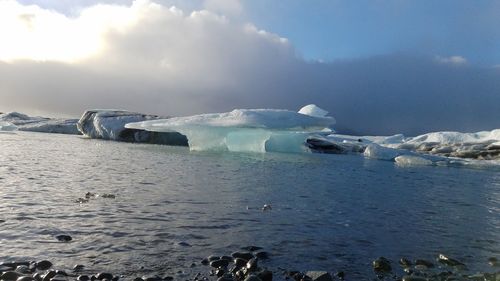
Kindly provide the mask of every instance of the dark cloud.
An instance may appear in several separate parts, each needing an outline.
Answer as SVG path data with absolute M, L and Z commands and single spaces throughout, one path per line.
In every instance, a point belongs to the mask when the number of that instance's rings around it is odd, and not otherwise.
M 104 40 L 106 48 L 99 55 L 74 63 L 21 61 L 0 62 L 0 111 L 18 111 L 77 116 L 88 108 L 115 108 L 166 115 L 186 115 L 199 113 L 228 111 L 237 108 L 283 108 L 297 110 L 305 104 L 314 103 L 328 110 L 337 120 L 337 127 L 340 131 L 363 134 L 383 134 L 404 133 L 408 135 L 441 130 L 476 131 L 500 128 L 500 70 L 496 68 L 476 67 L 461 59 L 400 54 L 326 63 L 311 63 L 298 58 L 292 46 L 284 39 L 257 29 L 251 25 L 241 26 L 208 12 L 186 15 L 178 11 L 155 5 L 147 5 L 135 11 L 139 13 L 137 22 L 123 30 L 113 29 L 106 30 Z

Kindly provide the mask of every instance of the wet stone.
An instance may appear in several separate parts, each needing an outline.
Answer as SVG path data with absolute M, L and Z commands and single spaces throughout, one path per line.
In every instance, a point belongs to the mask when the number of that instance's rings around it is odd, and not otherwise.
M 46 270 L 50 268 L 51 266 L 52 268 L 52 264 L 51 262 L 46 260 L 44 260 L 37 262 L 35 265 L 36 269 L 39 270 Z
M 446 256 L 442 254 L 440 254 L 438 258 L 438 260 L 439 262 L 448 266 L 456 267 L 460 266 L 464 266 L 466 265 L 462 263 L 457 260 Z
M 24 265 L 20 265 L 16 267 L 15 271 L 23 274 L 27 274 L 31 273 L 31 271 L 28 266 Z
M 495 267 L 500 266 L 500 265 L 497 258 L 493 257 L 489 257 L 491 258 L 488 258 L 488 262 L 490 266 L 494 266 Z
M 19 281 L 34 281 L 35 279 L 33 277 L 29 276 L 24 276 L 20 277 L 16 280 Z
M 246 267 L 249 270 L 247 271 L 253 272 L 251 271 L 256 271 L 258 267 L 257 260 L 255 259 L 251 259 L 247 262 Z
M 55 275 L 56 277 L 56 271 L 52 270 L 48 271 L 47 272 L 43 277 L 42 280 L 45 281 L 50 281 Z
M 75 272 L 78 272 L 83 270 L 85 266 L 80 264 L 76 264 L 73 268 L 74 273 Z
M 232 277 L 223 276 L 219 278 L 218 277 L 217 281 L 234 281 Z
M 247 260 L 240 258 L 235 258 L 234 262 L 235 266 L 240 268 L 246 265 L 247 261 Z
M 41 281 L 42 280 L 42 276 L 41 274 L 37 272 L 38 273 L 35 273 L 32 275 L 33 279 L 37 281 Z
M 247 247 L 243 247 L 240 249 L 252 252 L 255 251 L 263 249 L 261 248 L 263 247 L 253 246 L 245 246 Z
M 306 271 L 306 276 L 310 277 L 313 281 L 333 281 L 333 279 L 331 275 L 328 272 L 324 271 L 308 271 L 307 273 Z
M 162 278 L 158 276 L 144 276 L 143 275 L 142 280 L 147 281 L 162 281 Z
M 337 277 L 342 280 L 345 278 L 345 273 L 342 271 L 340 271 L 336 273 L 336 277 Z
M 210 266 L 216 268 L 223 267 L 227 267 L 229 263 L 229 261 L 227 260 L 215 260 L 211 262 L 210 261 Z
M 222 260 L 226 260 L 230 262 L 234 261 L 232 260 L 234 259 L 230 256 L 221 256 L 220 259 Z
M 261 252 L 258 252 L 254 255 L 259 259 L 267 259 L 269 258 L 269 254 L 268 253 L 264 251 L 259 251 Z
M 91 278 L 87 275 L 79 275 L 77 278 L 78 281 L 89 281 L 90 279 Z
M 411 261 L 405 258 L 401 258 L 399 261 L 399 264 L 403 267 L 410 267 L 412 265 Z
M 68 242 L 72 240 L 72 237 L 68 235 L 58 235 L 54 237 L 59 241 L 64 242 Z
M 426 281 L 429 279 L 423 278 L 425 277 L 415 276 L 410 276 L 406 275 L 408 276 L 403 276 L 402 281 Z
M 379 257 L 379 258 L 375 260 L 372 262 L 372 266 L 374 271 L 384 273 L 391 272 L 392 268 L 390 264 L 389 260 L 383 257 Z
M 114 276 L 110 273 L 106 273 L 102 272 L 96 275 L 96 279 L 101 280 L 106 279 L 111 280 L 113 277 Z
M 221 258 L 218 256 L 212 255 L 207 258 L 209 262 L 210 260 L 210 262 L 213 261 L 218 260 Z
M 257 276 L 263 281 L 272 281 L 273 277 L 273 275 L 271 271 L 265 270 L 263 271 L 258 273 Z
M 209 260 L 206 258 L 202 260 L 201 263 L 203 265 L 209 265 Z
M 7 271 L 2 274 L 0 278 L 2 280 L 8 281 L 12 281 L 17 280 L 17 279 L 20 275 L 19 273 L 12 271 Z
M 262 281 L 258 276 L 254 275 L 250 275 L 243 281 Z
M 254 256 L 252 253 L 246 252 L 235 252 L 230 255 L 234 258 L 239 258 L 247 260 L 247 261 L 255 257 Z
M 415 259 L 415 264 L 418 265 L 423 265 L 427 267 L 428 268 L 433 268 L 434 266 L 435 265 L 431 262 L 426 260 L 421 259 L 417 259 L 416 261 Z

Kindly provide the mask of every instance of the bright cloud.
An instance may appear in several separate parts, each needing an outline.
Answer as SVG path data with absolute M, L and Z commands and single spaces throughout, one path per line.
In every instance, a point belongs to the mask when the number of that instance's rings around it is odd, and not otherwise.
M 223 15 L 230 10 L 238 13 L 238 2 L 224 1 L 205 5 L 212 10 L 197 10 L 190 12 L 144 0 L 138 0 L 127 6 L 100 4 L 86 8 L 70 16 L 31 5 L 23 5 L 11 0 L 0 0 L 0 111 L 16 111 L 73 115 L 78 116 L 88 108 L 121 108 L 135 111 L 168 115 L 185 115 L 198 113 L 230 111 L 235 108 L 278 108 L 297 109 L 306 104 L 315 103 L 331 112 L 337 119 L 337 127 L 351 130 L 355 132 L 375 134 L 405 132 L 411 134 L 435 130 L 474 130 L 498 128 L 500 119 L 499 74 L 495 68 L 472 68 L 463 57 L 435 58 L 394 55 L 328 63 L 307 62 L 300 58 L 289 41 L 271 32 L 262 30 L 251 23 L 241 23 Z M 227 12 L 213 12 L 221 7 L 226 7 Z

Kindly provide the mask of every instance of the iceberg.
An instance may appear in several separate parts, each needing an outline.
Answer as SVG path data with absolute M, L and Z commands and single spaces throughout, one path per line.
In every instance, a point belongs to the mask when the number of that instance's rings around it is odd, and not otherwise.
M 15 125 L 9 122 L 0 122 L 0 131 L 14 131 L 18 129 Z
M 158 119 L 159 117 L 155 115 L 149 115 L 121 110 L 86 110 L 77 123 L 77 129 L 83 134 L 89 138 L 129 142 L 143 143 L 160 144 L 187 146 L 187 140 L 185 136 L 175 132 L 161 132 L 163 133 L 150 132 L 140 129 L 133 129 L 125 128 L 125 124 L 133 122 L 138 122 L 148 120 Z
M 80 134 L 76 127 L 77 119 L 59 119 L 40 117 L 34 117 L 24 114 L 17 112 L 12 112 L 8 113 L 0 114 L 0 127 L 6 127 L 1 125 L 1 123 L 6 123 L 10 124 L 20 131 L 27 131 L 49 133 L 72 134 Z M 6 129 L 0 129 L 1 131 Z
M 309 105 L 304 107 L 298 112 L 274 109 L 236 109 L 230 112 L 222 113 L 205 114 L 183 117 L 128 123 L 125 128 L 158 132 L 179 132 L 187 137 L 190 149 L 196 151 L 222 151 L 245 152 L 306 152 L 310 150 L 305 144 L 308 137 L 315 133 L 330 132 L 329 127 L 335 123 L 335 119 L 326 115 L 326 111 L 314 105 Z

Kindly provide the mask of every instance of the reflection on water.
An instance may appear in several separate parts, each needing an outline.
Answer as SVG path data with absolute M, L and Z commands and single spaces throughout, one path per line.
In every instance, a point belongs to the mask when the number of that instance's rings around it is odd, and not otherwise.
M 72 267 L 76 262 L 120 273 L 155 271 L 159 273 L 176 272 L 179 268 L 188 269 L 191 263 L 211 254 L 226 254 L 246 245 L 257 245 L 265 248 L 273 256 L 265 265 L 301 270 L 315 269 L 332 271 L 343 270 L 352 276 L 370 274 L 370 261 L 381 255 L 396 261 L 401 257 L 433 259 L 440 252 L 456 257 L 477 270 L 488 270 L 486 258 L 500 255 L 500 176 L 498 171 L 489 170 L 437 167 L 400 168 L 389 162 L 364 159 L 360 157 L 308 154 L 234 154 L 192 153 L 185 148 L 150 145 L 138 145 L 85 139 L 81 137 L 20 132 L 0 135 L 0 224 L 1 260 L 22 258 L 49 259 L 62 266 Z M 115 198 L 90 198 L 88 202 L 80 204 L 74 201 L 88 193 L 113 194 Z M 60 243 L 53 237 L 60 233 L 72 235 L 71 243 Z M 272 211 L 263 212 L 259 209 L 265 204 L 272 204 Z

